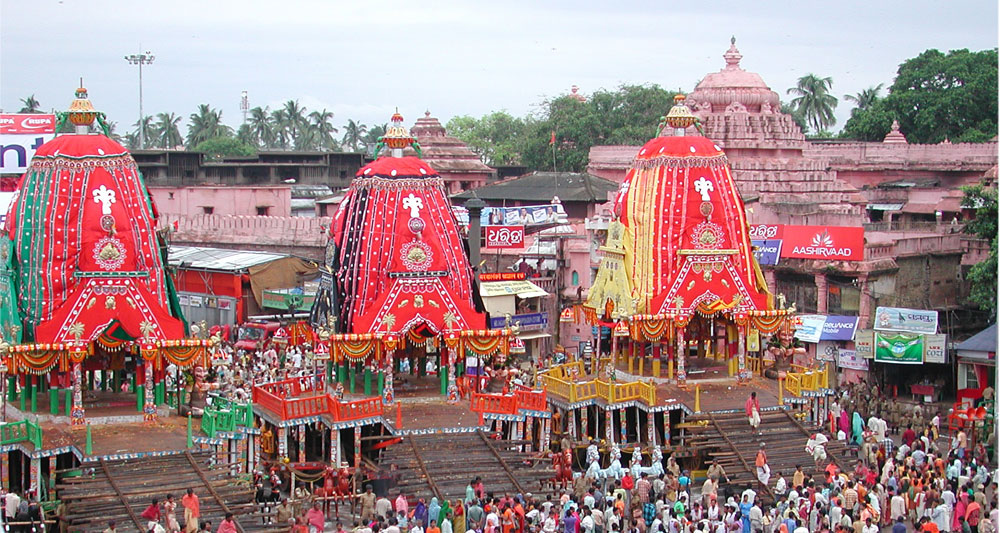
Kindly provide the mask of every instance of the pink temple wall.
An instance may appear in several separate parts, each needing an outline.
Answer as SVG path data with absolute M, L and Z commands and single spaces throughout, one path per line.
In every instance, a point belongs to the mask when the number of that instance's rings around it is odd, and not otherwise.
M 212 207 L 212 215 L 233 216 L 258 216 L 258 207 L 267 207 L 267 215 L 272 217 L 291 216 L 291 187 L 265 187 L 197 186 L 195 187 L 150 187 L 149 191 L 161 215 L 195 216 L 206 214 L 204 207 Z

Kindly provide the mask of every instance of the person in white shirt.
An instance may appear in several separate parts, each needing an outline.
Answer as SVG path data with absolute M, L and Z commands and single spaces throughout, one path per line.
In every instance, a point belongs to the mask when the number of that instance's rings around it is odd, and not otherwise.
M 879 533 L 879 529 L 878 525 L 872 523 L 871 517 L 867 517 L 865 525 L 862 528 L 862 533 Z
M 7 520 L 10 521 L 14 519 L 21 501 L 21 498 L 14 492 L 12 491 L 7 493 L 5 501 L 5 512 Z
M 775 487 L 775 494 L 779 496 L 784 494 L 787 489 L 787 482 L 783 477 L 780 471 L 777 474 L 777 479 Z
M 582 533 L 594 533 L 595 523 L 588 508 L 585 505 L 582 510 L 584 516 L 580 523 L 580 529 Z
M 409 533 L 424 533 L 424 529 L 420 526 L 422 526 L 422 521 L 420 520 L 415 520 L 415 522 L 413 526 L 409 528 Z M 372 531 L 369 528 L 368 531 Z
M 551 513 L 547 514 L 542 526 L 543 533 L 554 533 L 556 529 L 556 522 L 554 518 Z

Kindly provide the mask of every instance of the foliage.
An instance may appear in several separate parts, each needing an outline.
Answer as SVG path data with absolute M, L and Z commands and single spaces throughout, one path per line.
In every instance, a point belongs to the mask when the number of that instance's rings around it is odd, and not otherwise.
M 863 111 L 868 109 L 880 98 L 879 94 L 885 84 L 879 83 L 878 85 L 865 89 L 854 95 L 845 95 L 844 99 L 855 104 L 855 110 Z
M 581 172 L 588 166 L 590 148 L 595 145 L 641 144 L 657 133 L 657 125 L 672 105 L 675 92 L 666 90 L 656 85 L 623 85 L 615 90 L 597 90 L 585 102 L 574 96 L 564 95 L 543 103 L 543 108 L 537 117 L 529 117 L 524 120 L 524 139 L 521 144 L 521 163 L 533 169 Z M 550 142 L 555 134 L 555 144 Z
M 18 112 L 21 113 L 41 113 L 41 108 L 40 104 L 33 94 L 25 98 L 19 99 L 23 105 Z
M 842 137 L 871 141 L 881 140 L 889 130 L 894 119 L 899 121 L 901 130 L 909 142 L 933 144 L 949 139 L 953 142 L 984 142 L 997 135 L 997 110 L 998 74 L 996 49 L 971 52 L 966 49 L 951 51 L 945 54 L 935 49 L 930 49 L 902 63 L 886 97 L 876 100 L 869 108 L 855 112 L 845 125 Z
M 971 267 L 967 278 L 970 283 L 970 293 L 969 300 L 991 316 L 995 314 L 997 303 L 997 251 L 998 209 L 996 188 L 975 185 L 964 187 L 963 208 L 975 208 L 975 216 L 964 226 L 964 232 L 986 240 L 990 242 L 990 253 L 987 259 Z
M 222 123 L 222 111 L 212 108 L 206 104 L 200 104 L 197 111 L 190 115 L 186 142 L 187 146 L 197 146 L 204 141 L 215 138 L 222 137 L 230 137 L 234 134 L 232 128 Z
M 180 133 L 179 126 L 181 117 L 173 113 L 159 113 L 157 116 L 157 122 L 155 126 L 155 145 L 160 148 L 167 149 L 172 149 L 183 145 L 183 138 Z
M 145 116 L 132 125 L 136 128 L 137 136 L 139 132 L 141 132 L 142 144 L 139 148 L 146 149 L 154 145 L 156 141 L 156 127 L 151 116 Z
M 523 141 L 525 130 L 525 121 L 519 118 L 514 117 L 505 111 L 497 111 L 477 119 L 467 115 L 455 117 L 448 121 L 446 128 L 449 134 L 461 140 L 487 164 L 493 166 L 519 164 L 521 145 Z
M 790 103 L 794 108 L 801 113 L 813 130 L 820 132 L 834 125 L 836 121 L 834 114 L 838 101 L 836 97 L 831 94 L 832 84 L 832 77 L 821 78 L 813 74 L 808 74 L 798 79 L 796 87 L 788 89 L 787 93 L 795 96 Z
M 349 119 L 347 124 L 344 127 L 344 135 L 342 139 L 342 142 L 345 148 L 349 147 L 352 152 L 358 152 L 358 147 L 364 137 L 367 133 L 367 126 L 352 119 Z
M 217 161 L 221 160 L 225 157 L 245 157 L 254 156 L 256 152 L 253 147 L 232 136 L 220 136 L 203 141 L 196 146 L 193 151 L 204 153 L 207 161 Z

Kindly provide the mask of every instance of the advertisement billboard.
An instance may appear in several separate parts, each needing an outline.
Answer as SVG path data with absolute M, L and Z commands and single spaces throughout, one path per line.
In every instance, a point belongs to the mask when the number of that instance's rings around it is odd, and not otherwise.
M 884 363 L 907 364 L 922 364 L 924 355 L 923 336 L 918 334 L 909 334 L 901 333 L 897 334 L 880 332 L 875 332 L 875 361 Z
M 525 244 L 524 237 L 524 225 L 515 225 L 513 226 L 485 226 L 483 229 L 485 240 L 485 246 L 489 248 L 512 249 L 519 249 L 524 248 Z
M 860 261 L 864 259 L 864 229 L 860 227 L 826 226 L 808 226 L 786 225 L 781 228 L 782 241 L 781 257 L 788 258 L 835 260 L 849 261 Z
M 25 172 L 36 150 L 43 144 L 54 138 L 56 125 L 55 116 L 50 114 L 0 114 L 0 174 L 21 174 Z
M 888 307 L 876 307 L 874 330 L 933 334 L 937 333 L 938 312 L 934 310 L 924 310 Z
M 759 265 L 778 265 L 782 244 L 782 240 L 778 239 L 768 239 L 766 240 L 752 240 L 751 242 L 754 248 L 753 252 L 754 256 L 757 260 Z

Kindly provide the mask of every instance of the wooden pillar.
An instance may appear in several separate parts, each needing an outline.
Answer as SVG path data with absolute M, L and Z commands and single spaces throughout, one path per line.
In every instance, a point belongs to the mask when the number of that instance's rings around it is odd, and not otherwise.
M 746 366 L 746 349 L 745 351 L 746 330 L 745 326 L 738 326 L 738 344 L 737 359 L 739 380 L 742 382 L 749 381 L 751 374 Z
M 661 362 L 661 358 L 662 346 L 660 342 L 654 342 L 652 349 L 652 371 L 651 375 L 656 378 L 660 378 Z
M 356 471 L 360 468 L 361 462 L 361 426 L 354 426 L 354 467 Z
M 612 409 L 608 408 L 609 409 L 604 409 L 604 413 L 606 429 L 605 434 L 606 439 L 609 444 L 615 442 L 615 437 L 613 427 L 613 422 Z
M 73 393 L 72 398 L 71 425 L 85 425 L 86 423 L 84 407 L 82 401 L 82 366 L 80 362 L 73 363 L 72 372 L 72 385 Z
M 647 435 L 648 443 L 651 447 L 656 444 L 655 417 L 655 412 L 651 411 L 647 411 Z
M 37 399 L 38 377 L 37 375 L 32 375 L 30 378 L 29 394 L 30 396 L 30 409 L 32 413 L 37 413 Z
M 544 453 L 548 452 L 550 448 L 550 440 L 551 422 L 551 418 L 543 418 L 542 423 L 540 439 L 540 451 Z
M 54 371 L 49 374 L 48 378 L 50 383 L 49 394 L 50 414 L 55 415 L 59 414 L 59 401 L 60 391 L 57 380 L 58 379 Z
M 627 408 L 623 408 L 619 411 L 620 427 L 620 442 L 624 444 L 628 442 L 627 440 L 628 432 L 628 425 Z
M 143 409 L 144 421 L 151 422 L 157 420 L 157 411 L 154 396 L 154 382 L 153 361 L 149 360 L 143 364 L 145 377 L 144 382 L 144 400 Z
M 394 401 L 394 350 L 387 350 L 386 356 L 387 360 L 383 368 L 383 384 L 380 390 L 384 405 L 393 405 Z
M 301 423 L 298 427 L 297 434 L 298 462 L 302 463 L 306 461 L 306 425 Z
M 342 460 L 341 442 L 340 435 L 340 430 L 330 428 L 330 461 L 334 466 L 339 468 Z
M 686 360 L 688 348 L 686 342 L 684 328 L 678 326 L 676 335 L 677 339 L 677 383 L 682 386 L 686 385 Z
M 278 460 L 288 457 L 287 426 L 279 426 L 277 429 L 277 439 L 278 443 L 277 448 Z
M 585 406 L 580 408 L 580 426 L 581 424 L 580 436 L 582 440 L 586 440 L 590 436 L 589 427 L 589 406 Z M 596 438 L 597 427 L 596 429 L 597 424 L 595 422 L 595 436 Z
M 628 367 L 628 373 L 633 375 L 634 369 L 635 360 L 636 352 L 636 344 L 637 344 L 634 340 L 630 342 L 627 367 Z
M 367 397 L 372 395 L 372 371 L 371 364 L 364 364 L 364 393 Z
M 576 429 L 575 418 L 575 409 L 569 409 L 567 412 L 567 419 L 568 425 L 567 430 L 569 433 L 572 440 L 576 440 L 578 434 Z

